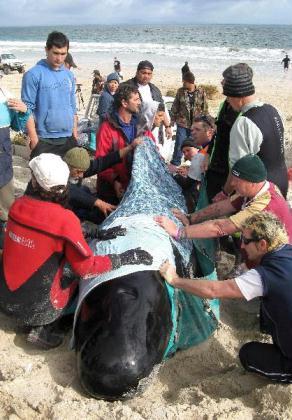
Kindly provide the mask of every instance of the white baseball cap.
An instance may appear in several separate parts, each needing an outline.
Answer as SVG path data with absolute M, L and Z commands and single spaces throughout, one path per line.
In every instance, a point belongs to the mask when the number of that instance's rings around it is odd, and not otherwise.
M 68 166 L 62 159 L 60 156 L 50 153 L 43 153 L 38 156 L 34 158 L 29 162 L 29 166 L 32 171 L 34 176 L 39 184 L 44 190 L 49 191 L 52 187 L 62 185 L 66 186 L 68 182 L 70 172 Z

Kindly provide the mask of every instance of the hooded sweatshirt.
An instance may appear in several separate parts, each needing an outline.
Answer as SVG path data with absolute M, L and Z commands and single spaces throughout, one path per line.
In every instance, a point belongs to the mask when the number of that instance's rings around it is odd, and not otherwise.
M 99 115 L 100 119 L 101 122 L 105 121 L 107 118 L 108 113 L 112 110 L 112 105 L 114 100 L 114 96 L 110 91 L 107 84 L 105 84 L 103 92 L 102 92 L 100 97 L 99 102 L 97 113 Z
M 33 112 L 38 136 L 42 138 L 51 138 L 55 139 L 59 138 L 72 136 L 74 121 L 74 116 L 76 112 L 75 87 L 74 74 L 62 65 L 59 69 L 54 69 L 49 65 L 45 59 L 41 59 L 37 64 L 24 74 L 22 85 L 21 97 L 31 111 Z

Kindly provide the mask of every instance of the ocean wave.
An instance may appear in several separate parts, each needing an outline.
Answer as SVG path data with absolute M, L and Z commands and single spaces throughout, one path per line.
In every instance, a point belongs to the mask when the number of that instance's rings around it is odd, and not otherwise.
M 241 61 L 266 62 L 278 62 L 284 53 L 281 49 L 255 48 L 222 47 L 201 46 L 181 44 L 147 43 L 130 43 L 108 42 L 70 42 L 70 52 L 75 53 L 95 53 L 128 54 L 150 54 L 154 56 L 161 56 L 173 58 L 181 58 L 185 59 L 186 57 L 190 60 L 214 60 L 219 61 L 227 59 Z M 43 52 L 44 48 L 45 42 L 21 41 L 0 41 L 0 51 L 21 52 Z

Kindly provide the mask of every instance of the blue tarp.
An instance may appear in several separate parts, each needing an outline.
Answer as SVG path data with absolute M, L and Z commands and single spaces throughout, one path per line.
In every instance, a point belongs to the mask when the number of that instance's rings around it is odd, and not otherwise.
M 132 248 L 140 247 L 153 255 L 153 266 L 125 266 L 82 283 L 77 310 L 77 315 L 81 304 L 87 294 L 101 283 L 129 273 L 147 270 L 158 270 L 161 263 L 167 259 L 174 263 L 173 245 L 178 249 L 183 266 L 187 271 L 192 251 L 195 245 L 197 259 L 204 275 L 211 280 L 216 278 L 214 266 L 214 256 L 215 248 L 212 240 L 185 240 L 178 242 L 172 238 L 159 226 L 153 220 L 154 215 L 166 215 L 180 224 L 172 214 L 171 209 L 175 207 L 186 212 L 185 202 L 180 188 L 169 173 L 165 164 L 152 141 L 145 138 L 143 144 L 137 147 L 134 156 L 131 181 L 120 205 L 104 222 L 100 228 L 105 229 L 120 225 L 127 229 L 127 235 L 110 240 L 98 242 L 96 241 L 91 244 L 95 254 L 104 255 L 111 253 L 119 253 Z M 169 356 L 177 351 L 198 344 L 208 338 L 217 327 L 219 315 L 219 304 L 218 300 L 211 301 L 193 296 L 182 291 L 165 284 L 171 304 L 173 326 L 165 357 Z M 203 186 L 198 206 L 203 206 L 207 204 Z

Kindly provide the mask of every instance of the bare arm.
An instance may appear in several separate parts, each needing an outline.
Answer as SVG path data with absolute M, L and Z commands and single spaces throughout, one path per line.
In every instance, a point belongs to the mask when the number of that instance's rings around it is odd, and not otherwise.
M 228 215 L 233 214 L 235 211 L 234 207 L 233 207 L 229 198 L 226 199 L 215 203 L 210 205 L 203 209 L 191 214 L 190 219 L 191 224 L 201 222 L 208 219 L 217 217 L 216 218 Z
M 223 188 L 223 190 L 227 195 L 231 193 L 232 193 L 233 190 L 230 184 L 231 182 L 231 174 L 229 171 L 229 174 L 225 184 Z
M 164 116 L 164 120 L 163 122 L 165 127 L 165 131 L 168 139 L 172 138 L 172 129 L 170 125 L 171 123 L 169 113 L 166 107 L 165 109 Z
M 77 128 L 78 122 L 78 117 L 76 113 L 74 116 L 74 121 L 72 134 L 76 141 L 78 138 L 78 132 Z
M 185 239 L 202 238 L 211 238 L 225 236 L 236 232 L 239 230 L 236 226 L 231 220 L 227 219 L 216 219 L 193 225 L 188 225 L 180 229 L 176 224 L 176 223 L 165 216 L 157 216 L 153 218 L 169 235 L 173 237 L 177 240 Z
M 26 129 L 27 127 L 27 133 L 30 140 L 29 146 L 32 151 L 36 146 L 39 140 L 38 141 L 38 136 L 36 131 L 35 122 L 33 117 L 30 117 L 28 121 L 27 122 Z
M 134 139 L 132 143 L 125 147 L 119 150 L 119 154 L 121 159 L 123 158 L 129 153 L 135 149 L 138 145 L 143 144 L 143 142 L 142 138 L 138 137 Z
M 216 219 L 214 220 L 207 221 L 198 224 L 185 226 L 181 232 L 180 239 L 187 238 L 189 239 L 194 238 L 211 238 L 220 237 L 232 234 L 238 231 L 238 229 L 232 221 L 228 219 Z
M 244 298 L 241 292 L 234 279 L 229 279 L 222 281 L 213 281 L 205 279 L 194 279 L 180 278 L 177 274 L 174 266 L 172 266 L 167 260 L 160 268 L 160 273 L 165 280 L 174 287 L 182 289 L 187 292 L 203 298 L 213 299 L 216 298 Z

